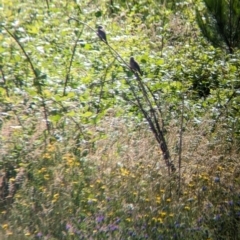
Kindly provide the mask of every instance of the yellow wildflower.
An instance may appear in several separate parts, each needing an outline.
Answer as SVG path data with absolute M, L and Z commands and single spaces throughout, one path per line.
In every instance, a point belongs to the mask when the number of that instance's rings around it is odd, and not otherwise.
M 50 178 L 49 174 L 45 174 L 44 177 L 45 180 L 49 180 Z
M 126 169 L 125 168 L 121 168 L 121 175 L 124 176 L 128 176 L 130 172 Z
M 10 182 L 14 182 L 15 180 L 15 178 L 10 178 L 9 180 Z
M 51 157 L 51 155 L 49 153 L 45 153 L 43 156 L 44 159 L 50 159 Z
M 8 229 L 9 225 L 8 227 L 8 224 L 3 224 L 2 227 L 4 230 Z
M 55 194 L 54 195 L 54 196 L 52 197 L 57 198 L 59 197 L 59 193 Z
M 156 196 L 156 203 L 159 204 L 160 204 L 161 200 L 162 199 L 158 196 L 157 198 Z
M 167 213 L 165 212 L 160 212 L 160 216 L 163 218 L 166 217 Z
M 222 171 L 225 169 L 221 166 L 219 166 L 218 165 L 217 170 L 221 172 Z
M 54 152 L 55 150 L 55 146 L 51 144 L 49 146 L 48 144 L 47 151 L 50 152 Z

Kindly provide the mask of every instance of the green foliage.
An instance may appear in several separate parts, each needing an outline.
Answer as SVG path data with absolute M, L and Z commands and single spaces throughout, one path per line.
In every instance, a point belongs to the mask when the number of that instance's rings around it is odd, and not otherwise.
M 205 37 L 210 41 L 211 41 L 214 46 L 222 47 L 223 43 L 227 46 L 229 53 L 233 53 L 235 48 L 240 48 L 239 42 L 240 36 L 240 6 L 239 1 L 235 0 L 225 1 L 227 0 L 204 0 L 205 6 L 206 4 L 207 11 L 203 12 L 203 13 L 198 10 L 196 12 L 198 24 L 202 31 Z

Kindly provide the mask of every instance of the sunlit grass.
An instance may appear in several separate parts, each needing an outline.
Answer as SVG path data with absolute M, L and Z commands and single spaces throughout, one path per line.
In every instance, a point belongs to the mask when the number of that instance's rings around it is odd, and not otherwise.
M 105 122 L 102 126 L 108 125 L 105 132 L 106 136 L 104 139 L 97 141 L 95 147 L 89 150 L 87 155 L 82 155 L 81 150 L 87 147 L 83 145 L 74 154 L 74 147 L 56 142 L 50 143 L 43 153 L 39 152 L 33 164 L 29 163 L 16 171 L 16 176 L 8 179 L 9 185 L 18 181 L 19 185 L 9 206 L 3 207 L 1 213 L 2 231 L 6 239 L 11 237 L 22 236 L 27 239 L 35 238 L 40 239 L 100 239 L 212 239 L 223 236 L 228 239 L 238 234 L 240 211 L 239 172 L 238 168 L 237 155 L 232 152 L 231 159 L 227 163 L 222 153 L 224 146 L 219 146 L 219 152 L 215 149 L 210 151 L 206 145 L 200 145 L 190 154 L 198 155 L 198 159 L 188 159 L 189 152 L 184 149 L 183 154 L 187 162 L 183 162 L 181 189 L 178 189 L 178 173 L 168 176 L 167 170 L 150 134 L 143 125 L 141 131 L 134 131 L 129 135 L 129 129 L 122 120 L 118 118 L 118 130 L 115 125 L 111 127 Z M 191 137 L 189 133 L 185 139 L 186 147 Z M 18 172 L 25 173 L 20 180 Z M 171 131 L 167 137 L 171 140 Z M 214 152 L 215 156 L 207 157 Z

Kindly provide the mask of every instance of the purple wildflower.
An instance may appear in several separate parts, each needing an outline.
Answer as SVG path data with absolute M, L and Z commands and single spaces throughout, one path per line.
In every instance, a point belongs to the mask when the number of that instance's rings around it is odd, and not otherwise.
M 219 183 L 220 182 L 220 178 L 219 177 L 215 177 L 214 180 L 215 183 Z
M 117 218 L 115 222 L 115 224 L 116 224 L 120 223 L 121 219 L 119 218 Z
M 42 232 L 40 232 L 36 234 L 37 239 L 38 238 L 41 238 L 43 236 Z
M 96 222 L 99 223 L 103 222 L 105 218 L 103 217 L 105 216 L 101 215 L 96 218 Z
M 203 222 L 203 218 L 201 216 L 199 219 L 198 217 L 197 223 L 200 224 Z
M 72 225 L 68 223 L 66 225 L 66 230 L 68 230 L 72 228 Z
M 215 215 L 213 219 L 217 221 L 220 219 L 220 215 L 218 214 L 216 215 Z
M 112 232 L 113 232 L 119 229 L 118 226 L 114 225 L 115 224 L 111 224 L 108 226 L 108 230 Z

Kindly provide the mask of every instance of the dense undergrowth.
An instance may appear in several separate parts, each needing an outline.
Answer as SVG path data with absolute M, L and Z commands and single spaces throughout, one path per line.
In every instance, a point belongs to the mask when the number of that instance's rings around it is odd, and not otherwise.
M 196 24 L 194 11 L 197 3 L 202 8 L 201 2 L 184 1 L 164 3 L 144 0 L 128 3 L 117 1 L 112 5 L 105 1 L 44 1 L 6 1 L 1 2 L 0 63 L 0 127 L 1 131 L 0 148 L 0 203 L 1 239 L 239 239 L 240 228 L 239 111 L 239 51 L 229 55 L 224 50 L 212 47 L 202 36 Z M 135 77 L 122 60 L 127 62 L 131 55 L 135 56 L 144 72 L 143 82 L 153 94 L 156 105 L 161 107 L 161 122 L 173 162 L 177 168 L 176 172 L 169 175 L 160 150 L 148 125 L 137 105 L 129 85 L 129 81 L 137 86 Z M 95 29 L 100 24 L 105 26 L 110 46 L 120 55 L 122 59 L 96 36 Z M 148 105 L 144 103 L 144 109 L 149 110 Z

